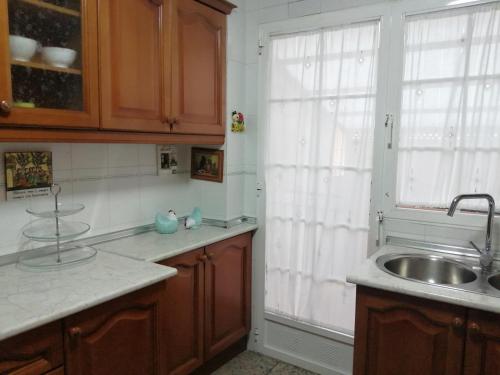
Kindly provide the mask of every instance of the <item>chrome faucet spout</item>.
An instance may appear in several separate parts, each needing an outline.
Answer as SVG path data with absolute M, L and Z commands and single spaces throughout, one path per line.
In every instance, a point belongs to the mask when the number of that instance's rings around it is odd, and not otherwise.
M 480 254 L 480 263 L 483 271 L 488 272 L 491 270 L 491 265 L 493 260 L 492 249 L 491 251 L 493 221 L 495 213 L 495 203 L 494 199 L 491 195 L 487 194 L 462 194 L 456 196 L 452 201 L 447 214 L 451 217 L 453 216 L 460 201 L 467 199 L 486 199 L 488 202 L 488 212 L 485 245 L 483 249 L 480 248 L 471 242 L 473 246 Z

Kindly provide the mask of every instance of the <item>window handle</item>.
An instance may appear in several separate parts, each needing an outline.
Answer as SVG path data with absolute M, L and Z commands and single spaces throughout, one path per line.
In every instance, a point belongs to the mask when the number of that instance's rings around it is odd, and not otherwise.
M 387 147 L 388 149 L 392 149 L 393 141 L 393 134 L 394 124 L 393 115 L 391 114 L 386 114 L 386 118 L 385 125 L 386 128 L 390 127 L 389 140 L 388 144 L 387 142 Z

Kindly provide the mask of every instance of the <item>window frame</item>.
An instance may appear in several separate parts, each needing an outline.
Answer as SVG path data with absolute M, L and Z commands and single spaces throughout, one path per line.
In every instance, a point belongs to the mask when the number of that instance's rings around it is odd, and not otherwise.
M 415 228 L 420 224 L 435 224 L 452 227 L 467 227 L 482 230 L 485 224 L 485 214 L 477 212 L 469 212 L 465 213 L 458 211 L 453 218 L 447 216 L 444 210 L 433 209 L 397 207 L 395 199 L 396 195 L 399 131 L 401 111 L 401 100 L 403 89 L 404 59 L 405 54 L 404 47 L 404 29 L 406 17 L 446 10 L 456 9 L 498 2 L 498 0 L 475 0 L 471 1 L 465 0 L 428 0 L 424 2 L 417 2 L 413 0 L 404 0 L 391 6 L 391 34 L 392 38 L 390 54 L 390 73 L 388 83 L 388 94 L 386 113 L 393 115 L 393 128 L 391 132 L 390 124 L 385 130 L 385 143 L 383 151 L 384 156 L 383 171 L 383 193 L 377 198 L 380 209 L 384 213 L 384 217 L 392 220 L 403 221 L 409 233 L 419 233 L 422 228 Z M 392 148 L 388 148 L 388 142 L 392 142 Z

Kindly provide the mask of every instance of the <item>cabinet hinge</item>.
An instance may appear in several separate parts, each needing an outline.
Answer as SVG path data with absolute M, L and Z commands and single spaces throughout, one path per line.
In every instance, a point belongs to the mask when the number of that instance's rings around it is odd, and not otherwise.
M 258 55 L 261 56 L 263 52 L 264 44 L 262 38 L 259 38 L 258 41 Z
M 253 333 L 254 337 L 254 343 L 258 343 L 259 339 L 260 333 L 258 329 L 259 328 L 255 328 Z

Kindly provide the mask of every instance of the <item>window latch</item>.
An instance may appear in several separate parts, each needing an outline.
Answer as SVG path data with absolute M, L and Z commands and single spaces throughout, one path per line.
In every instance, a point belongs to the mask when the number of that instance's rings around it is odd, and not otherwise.
M 376 219 L 378 223 L 377 232 L 377 237 L 375 243 L 376 241 L 376 247 L 378 247 L 381 245 L 382 233 L 382 227 L 384 220 L 384 212 L 380 210 L 376 212 Z

